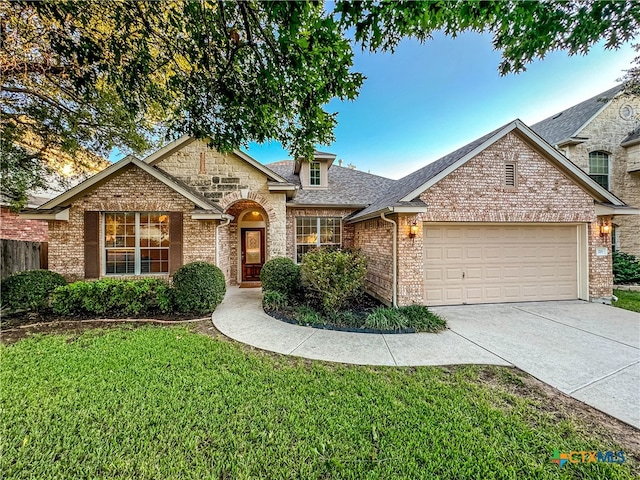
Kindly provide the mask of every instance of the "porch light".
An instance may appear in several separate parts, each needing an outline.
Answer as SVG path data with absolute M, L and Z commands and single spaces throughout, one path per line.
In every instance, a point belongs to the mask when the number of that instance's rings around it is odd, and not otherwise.
M 418 229 L 417 222 L 414 221 L 410 226 L 409 237 L 410 238 L 415 238 L 418 232 Z
M 611 225 L 607 222 L 600 224 L 600 235 L 602 236 L 606 236 L 610 234 L 611 232 Z

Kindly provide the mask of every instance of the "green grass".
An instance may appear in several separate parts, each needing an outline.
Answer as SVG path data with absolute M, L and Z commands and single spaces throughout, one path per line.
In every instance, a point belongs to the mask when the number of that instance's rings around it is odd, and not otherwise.
M 570 464 L 561 469 L 549 461 L 554 450 L 618 450 L 615 445 L 586 426 L 556 415 L 549 400 L 516 393 L 524 387 L 517 371 L 497 367 L 405 368 L 342 366 L 254 352 L 230 342 L 208 338 L 181 328 L 140 327 L 88 332 L 77 338 L 66 336 L 39 336 L 1 347 L 1 469 L 4 478 L 72 479 L 79 478 L 125 478 L 130 479 L 203 478 L 337 478 L 341 479 L 450 478 L 458 479 L 475 478 L 551 479 L 564 478 L 633 478 L 634 464 Z
M 614 290 L 614 295 L 618 297 L 618 300 L 612 303 L 614 306 L 636 312 L 640 312 L 640 292 L 627 291 L 621 290 Z

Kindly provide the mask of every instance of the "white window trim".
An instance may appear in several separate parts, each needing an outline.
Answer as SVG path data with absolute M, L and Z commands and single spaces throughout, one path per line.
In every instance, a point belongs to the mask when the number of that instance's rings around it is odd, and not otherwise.
M 321 162 L 315 161 L 311 161 L 309 164 L 309 186 L 312 187 L 321 187 L 322 185 L 322 166 Z M 312 174 L 314 171 L 312 167 L 315 165 L 317 165 L 318 180 L 317 184 L 312 183 Z
M 592 173 L 591 172 L 590 157 L 591 153 L 603 153 L 607 155 L 607 171 L 608 169 L 607 178 L 607 185 L 606 189 L 610 191 L 611 187 L 612 169 L 612 154 L 605 150 L 591 150 L 588 154 L 587 159 L 588 163 L 587 168 L 588 166 L 588 174 L 591 178 Z M 595 175 L 602 175 L 600 174 L 592 174 Z
M 337 246 L 342 247 L 343 229 L 343 220 L 341 217 L 333 216 L 301 216 L 299 217 L 295 217 L 294 245 L 294 249 L 295 263 L 299 264 L 301 263 L 298 259 L 298 245 L 303 245 L 307 246 L 312 244 L 307 243 L 299 244 L 297 240 L 298 236 L 297 232 L 298 230 L 298 219 L 309 219 L 316 218 L 316 228 L 317 236 L 316 247 L 327 246 Z M 328 243 L 322 244 L 320 241 L 320 219 L 328 219 L 326 218 L 334 219 L 338 220 L 340 225 L 339 243 Z
M 102 259 L 102 276 L 107 277 L 156 276 L 167 276 L 170 272 L 149 272 L 141 273 L 141 266 L 142 263 L 140 253 L 141 247 L 139 246 L 140 230 L 140 214 L 145 213 L 157 213 L 168 214 L 168 212 L 155 212 L 148 211 L 143 212 L 123 211 L 106 211 L 101 213 L 101 222 L 100 243 Z M 106 233 L 106 214 L 126 214 L 131 213 L 135 214 L 135 225 L 134 232 L 135 236 L 134 255 L 134 273 L 107 273 L 106 270 L 107 249 L 129 249 L 132 247 L 106 247 L 105 239 Z M 168 248 L 170 256 L 170 245 Z

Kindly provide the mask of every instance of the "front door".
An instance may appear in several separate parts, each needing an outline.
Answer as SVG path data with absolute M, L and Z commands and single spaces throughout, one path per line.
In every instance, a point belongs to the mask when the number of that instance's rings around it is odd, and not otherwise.
M 241 228 L 241 250 L 242 272 L 242 281 L 259 281 L 261 269 L 264 263 L 265 251 L 265 228 Z

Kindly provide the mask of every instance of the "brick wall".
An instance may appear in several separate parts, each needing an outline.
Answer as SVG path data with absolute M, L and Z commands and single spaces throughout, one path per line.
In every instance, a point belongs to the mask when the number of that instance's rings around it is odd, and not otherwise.
M 366 283 L 366 288 L 368 292 L 386 303 L 391 303 L 393 286 L 392 277 L 392 224 L 379 218 L 356 223 L 354 227 L 354 246 L 362 250 L 368 260 Z
M 390 217 L 398 222 L 398 305 L 424 302 L 424 269 L 422 227 L 414 239 L 409 239 L 409 228 L 415 220 L 421 227 L 423 222 L 455 222 L 584 223 L 589 224 L 589 295 L 593 299 L 610 297 L 612 292 L 611 255 L 599 257 L 595 255 L 595 249 L 610 242 L 610 237 L 600 237 L 593 199 L 535 151 L 516 134 L 511 133 L 482 152 L 419 196 L 428 206 L 428 213 L 418 215 L 395 215 Z M 391 229 L 381 220 L 370 220 L 356 224 L 355 244 L 364 250 L 372 260 L 376 278 L 391 278 Z M 517 162 L 518 187 L 514 189 L 504 188 L 504 163 Z M 372 281 L 370 286 L 387 300 L 391 300 L 391 284 L 386 288 L 376 287 Z
M 183 262 L 202 261 L 215 262 L 215 225 L 219 222 L 193 220 L 190 215 L 195 206 L 172 189 L 137 167 L 132 166 L 126 168 L 110 180 L 95 188 L 73 202 L 70 209 L 69 221 L 49 221 L 49 268 L 64 275 L 70 280 L 82 279 L 84 275 L 84 211 L 183 211 Z
M 29 220 L 19 218 L 17 214 L 12 212 L 6 207 L 2 206 L 0 209 L 0 238 L 5 239 L 36 242 L 48 242 L 48 224 L 46 220 Z
M 640 163 L 640 145 L 624 148 L 620 144 L 625 137 L 640 125 L 637 115 L 640 111 L 640 96 L 622 96 L 616 98 L 602 111 L 580 132 L 579 136 L 588 139 L 578 145 L 563 147 L 562 150 L 569 159 L 585 171 L 589 172 L 588 158 L 591 151 L 605 151 L 610 155 L 611 175 L 611 185 L 610 190 L 618 197 L 631 206 L 640 207 L 640 173 L 627 173 L 628 165 Z M 640 256 L 640 215 L 632 216 L 616 216 L 612 222 L 618 226 L 617 230 L 620 240 L 620 249 L 625 252 Z M 625 119 L 620 116 L 620 108 L 624 105 L 631 105 L 636 114 L 636 118 Z

